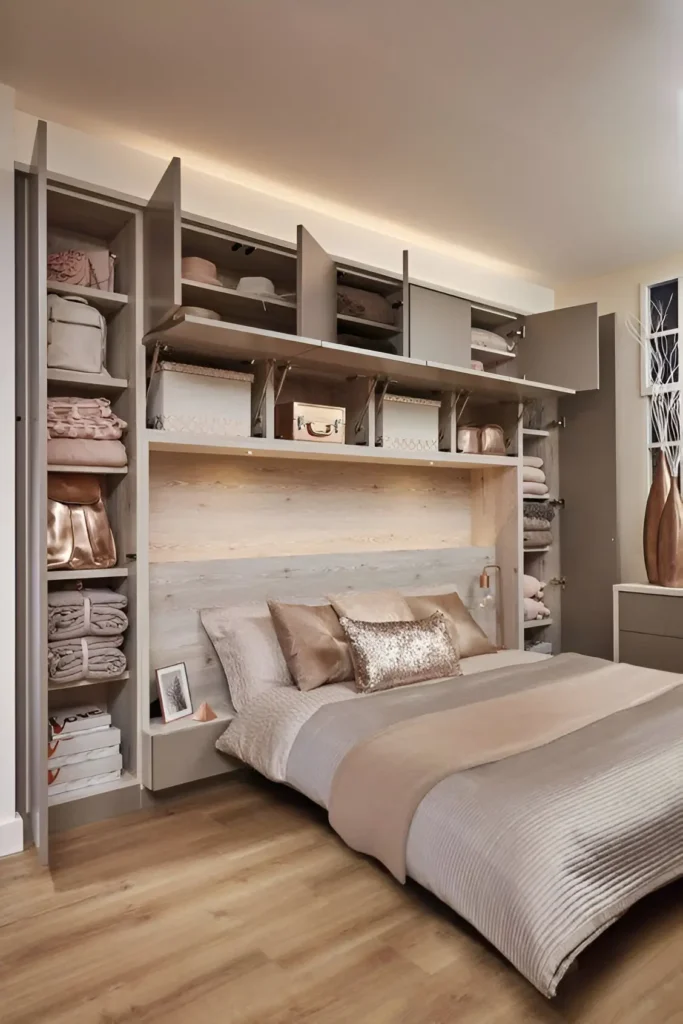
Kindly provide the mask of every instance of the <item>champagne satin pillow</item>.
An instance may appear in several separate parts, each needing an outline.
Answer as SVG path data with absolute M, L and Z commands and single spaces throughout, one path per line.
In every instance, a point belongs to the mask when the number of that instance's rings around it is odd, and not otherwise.
M 475 621 L 457 593 L 418 596 L 408 596 L 406 599 L 415 618 L 421 619 L 438 611 L 443 612 L 450 631 L 451 637 L 458 647 L 460 658 L 496 652 L 496 648 L 491 643 L 482 629 Z
M 349 681 L 353 679 L 354 673 L 348 644 L 337 615 L 330 605 L 315 606 L 288 604 L 269 600 L 268 604 L 280 646 L 290 672 L 300 690 L 308 691 L 325 684 Z
M 415 617 L 404 596 L 396 590 L 380 590 L 376 591 L 351 591 L 346 593 L 326 595 L 338 616 L 345 616 L 354 620 L 372 622 L 413 621 Z
M 359 692 L 371 693 L 417 682 L 462 675 L 458 652 L 453 642 L 443 613 L 437 611 L 428 618 L 418 621 L 371 622 L 355 620 L 342 616 L 339 621 L 348 639 L 356 678 L 356 687 Z

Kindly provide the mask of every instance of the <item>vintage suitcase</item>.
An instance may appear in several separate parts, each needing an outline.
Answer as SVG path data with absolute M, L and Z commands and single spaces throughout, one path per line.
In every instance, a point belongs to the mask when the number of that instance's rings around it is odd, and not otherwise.
M 315 405 L 299 402 L 289 402 L 275 407 L 275 424 L 276 436 L 283 439 L 338 443 L 345 444 L 345 409 L 341 407 Z
M 376 429 L 376 445 L 406 451 L 437 451 L 439 446 L 439 413 L 441 402 L 437 400 L 407 397 L 393 394 L 387 394 L 377 399 Z
M 152 428 L 173 431 L 220 435 L 228 437 L 251 437 L 251 391 L 253 374 L 162 361 L 151 380 L 148 407 L 148 421 Z

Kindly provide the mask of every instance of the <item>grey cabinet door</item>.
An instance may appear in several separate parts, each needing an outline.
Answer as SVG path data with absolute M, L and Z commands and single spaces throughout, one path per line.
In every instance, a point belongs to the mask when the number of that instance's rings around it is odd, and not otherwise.
M 599 388 L 598 321 L 598 307 L 596 302 L 553 310 L 524 317 L 524 338 L 520 340 L 517 361 L 518 375 L 533 381 L 570 388 L 579 391 Z
M 145 331 L 149 332 L 167 319 L 182 303 L 181 268 L 182 243 L 181 222 L 181 159 L 174 157 L 145 207 L 143 223 L 144 227 Z
M 47 653 L 47 387 L 47 124 L 41 120 L 38 124 L 27 185 L 25 246 L 27 260 L 26 291 L 28 362 L 28 448 L 30 457 L 28 483 L 29 508 L 28 539 L 28 670 L 27 691 L 30 809 L 32 833 L 41 864 L 48 861 L 47 753 L 48 725 Z
M 615 315 L 600 317 L 600 366 L 601 388 L 561 399 L 560 410 L 567 424 L 559 430 L 559 457 L 560 493 L 566 504 L 560 512 L 561 567 L 567 583 L 562 596 L 562 649 L 612 660 L 613 585 L 619 581 L 617 526 L 615 352 L 617 327 Z
M 411 288 L 410 284 L 409 251 L 404 249 L 402 262 L 403 272 L 402 290 L 403 294 L 401 313 L 402 335 L 402 350 L 399 354 L 409 358 L 410 354 L 410 292 Z
M 437 290 L 411 284 L 409 290 L 409 323 L 410 349 L 409 354 L 412 358 L 469 368 L 471 360 L 471 306 L 468 301 Z
M 304 227 L 299 225 L 297 229 L 297 334 L 303 337 L 330 342 L 337 342 L 337 272 L 335 263 Z

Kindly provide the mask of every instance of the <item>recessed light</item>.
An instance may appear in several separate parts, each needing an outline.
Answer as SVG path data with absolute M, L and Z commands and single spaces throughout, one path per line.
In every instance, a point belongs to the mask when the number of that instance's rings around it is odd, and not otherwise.
M 253 451 L 252 450 L 248 450 L 247 453 L 248 455 L 252 455 L 253 453 Z

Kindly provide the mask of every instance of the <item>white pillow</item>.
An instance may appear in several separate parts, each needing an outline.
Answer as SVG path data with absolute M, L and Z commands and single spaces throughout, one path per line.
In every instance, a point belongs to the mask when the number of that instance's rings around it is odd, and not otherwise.
M 248 606 L 232 606 L 204 609 L 200 611 L 201 621 L 215 649 L 225 673 L 233 705 L 238 712 L 245 709 L 255 698 L 274 688 L 294 685 L 280 647 L 267 603 Z

